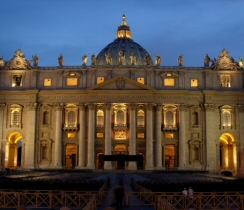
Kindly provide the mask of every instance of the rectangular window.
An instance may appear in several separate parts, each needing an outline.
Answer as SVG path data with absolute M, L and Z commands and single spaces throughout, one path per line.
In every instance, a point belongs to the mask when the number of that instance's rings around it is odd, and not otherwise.
M 45 80 L 44 78 L 44 85 L 45 87 L 50 86 L 51 86 L 51 79 L 50 78 L 46 78 Z
M 22 75 L 13 75 L 12 83 L 12 87 L 21 87 L 22 85 Z
M 165 78 L 164 81 L 164 86 L 174 86 L 175 84 L 175 80 L 172 78 Z
M 191 87 L 198 87 L 198 79 L 191 79 Z
M 230 80 L 230 75 L 222 75 L 220 76 L 221 82 L 221 87 L 231 87 Z
M 68 135 L 67 133 L 68 138 L 75 138 L 76 136 L 76 132 L 68 132 Z
M 144 140 L 145 136 L 145 133 L 137 133 L 137 138 L 143 138 Z
M 99 84 L 103 82 L 104 82 L 104 77 L 97 77 L 97 84 Z
M 104 133 L 97 133 L 97 138 L 104 138 Z
M 173 139 L 174 138 L 174 134 L 172 133 L 166 133 L 166 138 L 169 139 Z
M 137 78 L 137 82 L 143 84 L 144 84 L 144 78 Z
M 67 86 L 77 86 L 78 84 L 78 78 L 67 78 Z

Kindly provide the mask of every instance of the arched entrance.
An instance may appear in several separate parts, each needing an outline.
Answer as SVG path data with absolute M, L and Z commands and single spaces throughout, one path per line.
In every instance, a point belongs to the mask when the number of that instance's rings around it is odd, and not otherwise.
M 228 133 L 225 133 L 221 135 L 220 140 L 220 145 L 219 149 L 220 159 L 219 157 L 220 163 L 220 167 L 221 171 L 231 171 L 232 173 L 236 173 L 237 165 L 237 159 L 236 142 L 235 138 L 232 134 Z
M 5 166 L 8 168 L 15 168 L 19 167 L 23 165 L 22 150 L 22 139 L 23 139 L 22 135 L 18 132 L 13 132 L 9 134 L 7 138 L 6 148 L 5 161 Z
M 74 168 L 76 165 L 76 157 L 77 145 L 73 143 L 69 143 L 71 144 L 67 144 L 66 147 L 66 167 L 69 168 Z

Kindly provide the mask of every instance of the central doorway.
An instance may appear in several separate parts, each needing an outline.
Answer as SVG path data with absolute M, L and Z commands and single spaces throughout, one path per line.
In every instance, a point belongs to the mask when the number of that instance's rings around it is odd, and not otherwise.
M 69 143 L 71 144 L 67 144 L 66 147 L 66 168 L 74 168 L 76 165 L 76 157 L 77 149 L 77 145 L 75 144 Z
M 120 158 L 116 161 L 115 168 L 118 169 L 125 169 L 126 163 L 126 162 L 123 157 L 124 156 L 126 155 L 126 145 L 124 144 L 116 144 L 115 151 L 115 155 L 120 156 L 122 157 Z

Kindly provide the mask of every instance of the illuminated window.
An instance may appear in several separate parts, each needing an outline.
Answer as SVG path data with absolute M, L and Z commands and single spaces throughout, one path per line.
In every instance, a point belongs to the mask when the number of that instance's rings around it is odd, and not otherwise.
M 164 86 L 174 86 L 175 84 L 175 79 L 173 78 L 165 78 L 164 81 Z
M 166 138 L 171 139 L 175 138 L 174 137 L 174 134 L 172 133 L 166 133 Z
M 16 126 L 18 126 L 20 121 L 20 115 L 19 111 L 15 110 L 12 112 L 11 119 L 11 125 L 15 127 Z
M 137 113 L 137 127 L 144 127 L 145 125 L 145 114 L 143 110 L 139 110 Z
M 144 78 L 137 78 L 137 82 L 142 83 L 140 84 L 144 84 Z
M 44 78 L 44 86 L 51 86 L 51 79 L 50 78 L 46 78 L 45 80 Z
M 221 83 L 221 87 L 231 87 L 230 80 L 230 75 L 221 75 L 220 77 Z
M 166 114 L 166 126 L 169 127 L 173 127 L 174 123 L 174 116 L 172 111 L 167 111 Z
M 73 111 L 69 111 L 68 114 L 68 123 L 69 125 L 73 125 L 76 124 L 76 113 Z
M 104 133 L 97 133 L 97 138 L 104 138 Z
M 12 81 L 12 87 L 21 87 L 22 85 L 22 75 L 14 75 Z
M 77 86 L 78 84 L 78 78 L 67 78 L 67 86 Z
M 222 124 L 224 127 L 229 126 L 227 127 L 231 126 L 231 115 L 230 111 L 226 110 L 223 110 L 222 117 Z
M 120 110 L 117 112 L 117 124 L 120 125 L 124 125 L 125 124 L 124 119 L 125 119 L 124 116 L 124 111 Z
M 191 87 L 198 87 L 198 80 L 196 79 L 191 79 Z
M 97 84 L 99 84 L 103 82 L 104 82 L 104 77 L 97 77 Z
M 76 132 L 68 132 L 68 135 L 67 133 L 68 138 L 75 138 L 76 136 Z
M 104 112 L 102 110 L 98 110 L 97 113 L 97 126 L 100 127 L 104 127 Z
M 170 77 L 173 75 L 171 73 L 166 73 L 168 74 L 165 76 Z
M 145 138 L 145 133 L 137 133 L 137 138 Z

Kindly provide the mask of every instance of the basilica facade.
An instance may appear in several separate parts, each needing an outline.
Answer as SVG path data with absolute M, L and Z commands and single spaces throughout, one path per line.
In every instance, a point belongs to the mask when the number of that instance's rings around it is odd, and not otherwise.
M 244 175 L 244 73 L 242 59 L 235 61 L 227 50 L 221 50 L 218 59 L 212 60 L 207 54 L 204 60 L 204 66 L 194 67 L 184 66 L 183 54 L 178 57 L 178 66 L 163 66 L 161 56 L 157 55 L 154 60 L 146 50 L 132 39 L 132 33 L 124 15 L 122 23 L 118 28 L 116 39 L 105 47 L 100 53 L 89 58 L 84 54 L 82 58 L 84 63 L 79 66 L 65 66 L 64 56 L 60 55 L 57 62 L 57 66 L 38 66 L 38 55 L 33 56 L 33 64 L 29 61 L 21 50 L 17 50 L 12 59 L 8 61 L 0 60 L 0 158 L 1 170 L 8 168 L 39 169 L 61 169 L 66 168 L 114 170 L 118 169 L 131 170 L 191 170 L 208 171 L 218 173 L 229 171 L 235 175 Z

